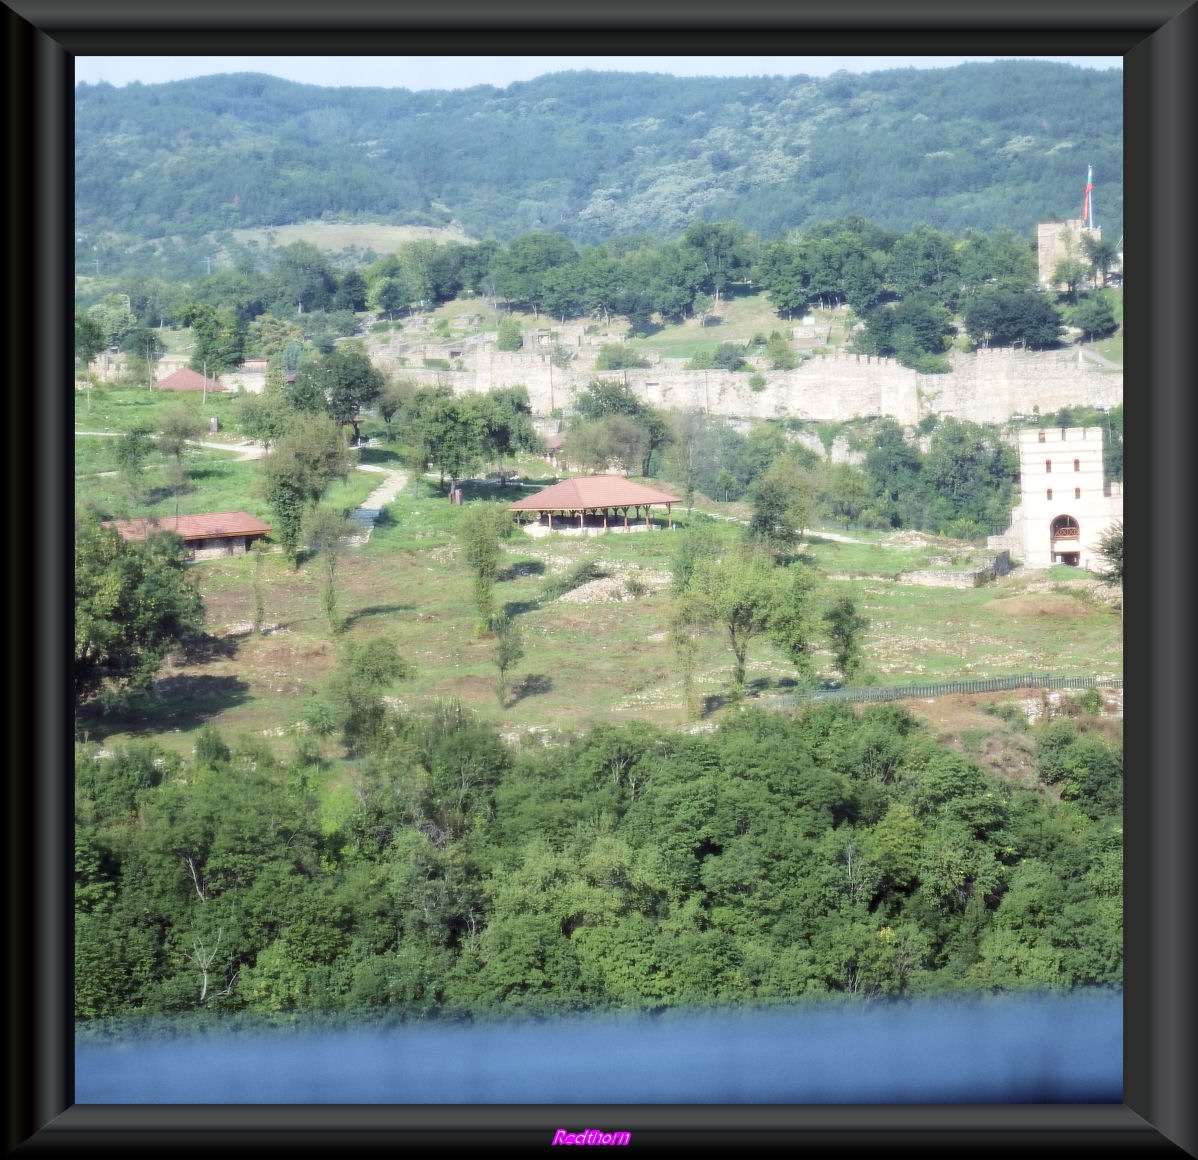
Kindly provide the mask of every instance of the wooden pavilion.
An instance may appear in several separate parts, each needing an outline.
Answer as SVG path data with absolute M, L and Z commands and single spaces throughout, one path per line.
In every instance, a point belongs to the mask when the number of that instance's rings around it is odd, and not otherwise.
M 650 527 L 651 512 L 654 507 L 665 506 L 668 526 L 672 526 L 671 506 L 681 501 L 679 497 L 649 486 L 616 475 L 595 475 L 566 479 L 529 497 L 507 505 L 519 521 L 531 515 L 550 530 L 591 529 L 607 529 L 613 525 L 629 529 L 631 516 L 637 523 L 643 518 L 645 528 Z M 560 522 L 554 526 L 555 515 Z

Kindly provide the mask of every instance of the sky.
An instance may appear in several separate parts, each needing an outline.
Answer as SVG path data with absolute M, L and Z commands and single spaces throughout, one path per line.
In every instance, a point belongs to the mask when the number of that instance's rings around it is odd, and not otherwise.
M 152 84 L 229 72 L 257 72 L 322 86 L 402 87 L 412 91 L 458 89 L 484 84 L 502 87 L 550 73 L 572 70 L 659 72 L 680 76 L 825 76 L 842 69 L 854 73 L 905 67 L 928 68 L 950 67 L 964 62 L 1030 58 L 930 56 L 925 57 L 759 56 L 724 57 L 650 56 L 421 56 L 417 57 L 251 56 L 196 57 L 134 56 L 76 56 L 75 82 L 106 82 L 118 86 L 133 82 Z M 1035 57 L 1097 69 L 1122 68 L 1122 57 Z

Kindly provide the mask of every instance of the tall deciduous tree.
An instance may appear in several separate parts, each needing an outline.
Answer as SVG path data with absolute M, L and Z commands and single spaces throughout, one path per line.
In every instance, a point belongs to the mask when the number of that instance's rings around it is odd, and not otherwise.
M 495 637 L 495 644 L 492 650 L 492 658 L 497 670 L 496 694 L 501 708 L 506 704 L 508 686 L 508 674 L 524 655 L 523 637 L 519 622 L 504 612 L 491 619 L 491 630 Z
M 731 552 L 720 559 L 700 562 L 688 592 L 706 603 L 708 621 L 722 628 L 734 658 L 733 687 L 738 694 L 744 690 L 748 649 L 753 640 L 766 633 L 775 618 L 781 594 L 781 571 L 775 567 L 769 555 L 758 551 Z
M 176 516 L 178 513 L 178 499 L 187 482 L 186 452 L 188 444 L 198 439 L 203 431 L 203 421 L 196 408 L 185 403 L 176 403 L 164 412 L 160 421 L 161 427 L 157 437 L 158 448 L 171 462 L 173 481 L 176 493 Z
M 353 465 L 352 458 L 334 422 L 326 415 L 298 416 L 264 461 L 264 485 L 266 498 L 275 518 L 275 530 L 288 557 L 295 564 L 306 512 L 317 504 L 333 479 L 346 479 Z
M 318 557 L 321 579 L 321 601 L 331 632 L 337 635 L 345 630 L 345 621 L 339 612 L 337 577 L 339 554 L 350 526 L 344 512 L 331 508 L 318 506 L 310 510 L 304 522 L 303 531 L 309 550 Z
M 868 626 L 868 620 L 857 611 L 856 603 L 849 597 L 838 599 L 824 617 L 833 653 L 834 665 L 845 681 L 851 681 L 862 668 L 862 634 Z
M 463 557 L 474 579 L 474 593 L 478 635 L 485 632 L 493 617 L 493 587 L 503 555 L 502 541 L 510 537 L 512 526 L 511 516 L 502 506 L 486 503 L 473 503 L 465 511 L 459 534 L 459 540 Z
M 94 315 L 77 308 L 75 314 L 74 349 L 76 366 L 85 367 L 100 353 L 104 350 L 108 342 L 102 321 Z
M 321 361 L 320 373 L 330 415 L 341 426 L 353 425 L 363 409 L 375 401 L 381 392 L 385 381 L 383 375 L 372 363 L 363 345 L 359 342 L 347 342 L 339 345 Z
M 74 693 L 77 706 L 108 689 L 114 691 L 147 688 L 170 649 L 203 628 L 204 606 L 199 593 L 186 574 L 187 551 L 181 538 L 172 533 L 152 534 L 143 542 L 125 541 L 115 529 L 104 527 L 94 512 L 82 515 L 75 528 L 75 614 Z
M 753 513 L 746 531 L 750 537 L 759 539 L 778 549 L 785 549 L 797 543 L 806 527 L 811 515 L 812 487 L 795 454 L 787 453 L 777 458 L 751 488 Z

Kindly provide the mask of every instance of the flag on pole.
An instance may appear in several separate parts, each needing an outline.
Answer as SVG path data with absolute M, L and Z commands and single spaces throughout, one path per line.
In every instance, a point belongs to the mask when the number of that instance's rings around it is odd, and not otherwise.
M 1083 228 L 1093 228 L 1091 194 L 1092 196 L 1092 165 L 1088 170 L 1087 182 L 1085 187 L 1083 204 L 1082 221 Z

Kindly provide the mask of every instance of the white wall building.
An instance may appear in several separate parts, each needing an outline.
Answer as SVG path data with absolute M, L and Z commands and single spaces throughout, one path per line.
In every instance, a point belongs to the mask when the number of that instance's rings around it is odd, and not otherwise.
M 1104 532 L 1123 518 L 1122 483 L 1105 483 L 1103 468 L 1103 431 L 1102 427 L 1022 429 L 1018 435 L 1021 501 L 1012 513 L 1012 525 L 1003 536 L 989 538 L 990 548 L 1006 548 L 1027 568 L 1044 568 L 1060 563 L 1099 571 L 1105 564 L 1097 549 Z

